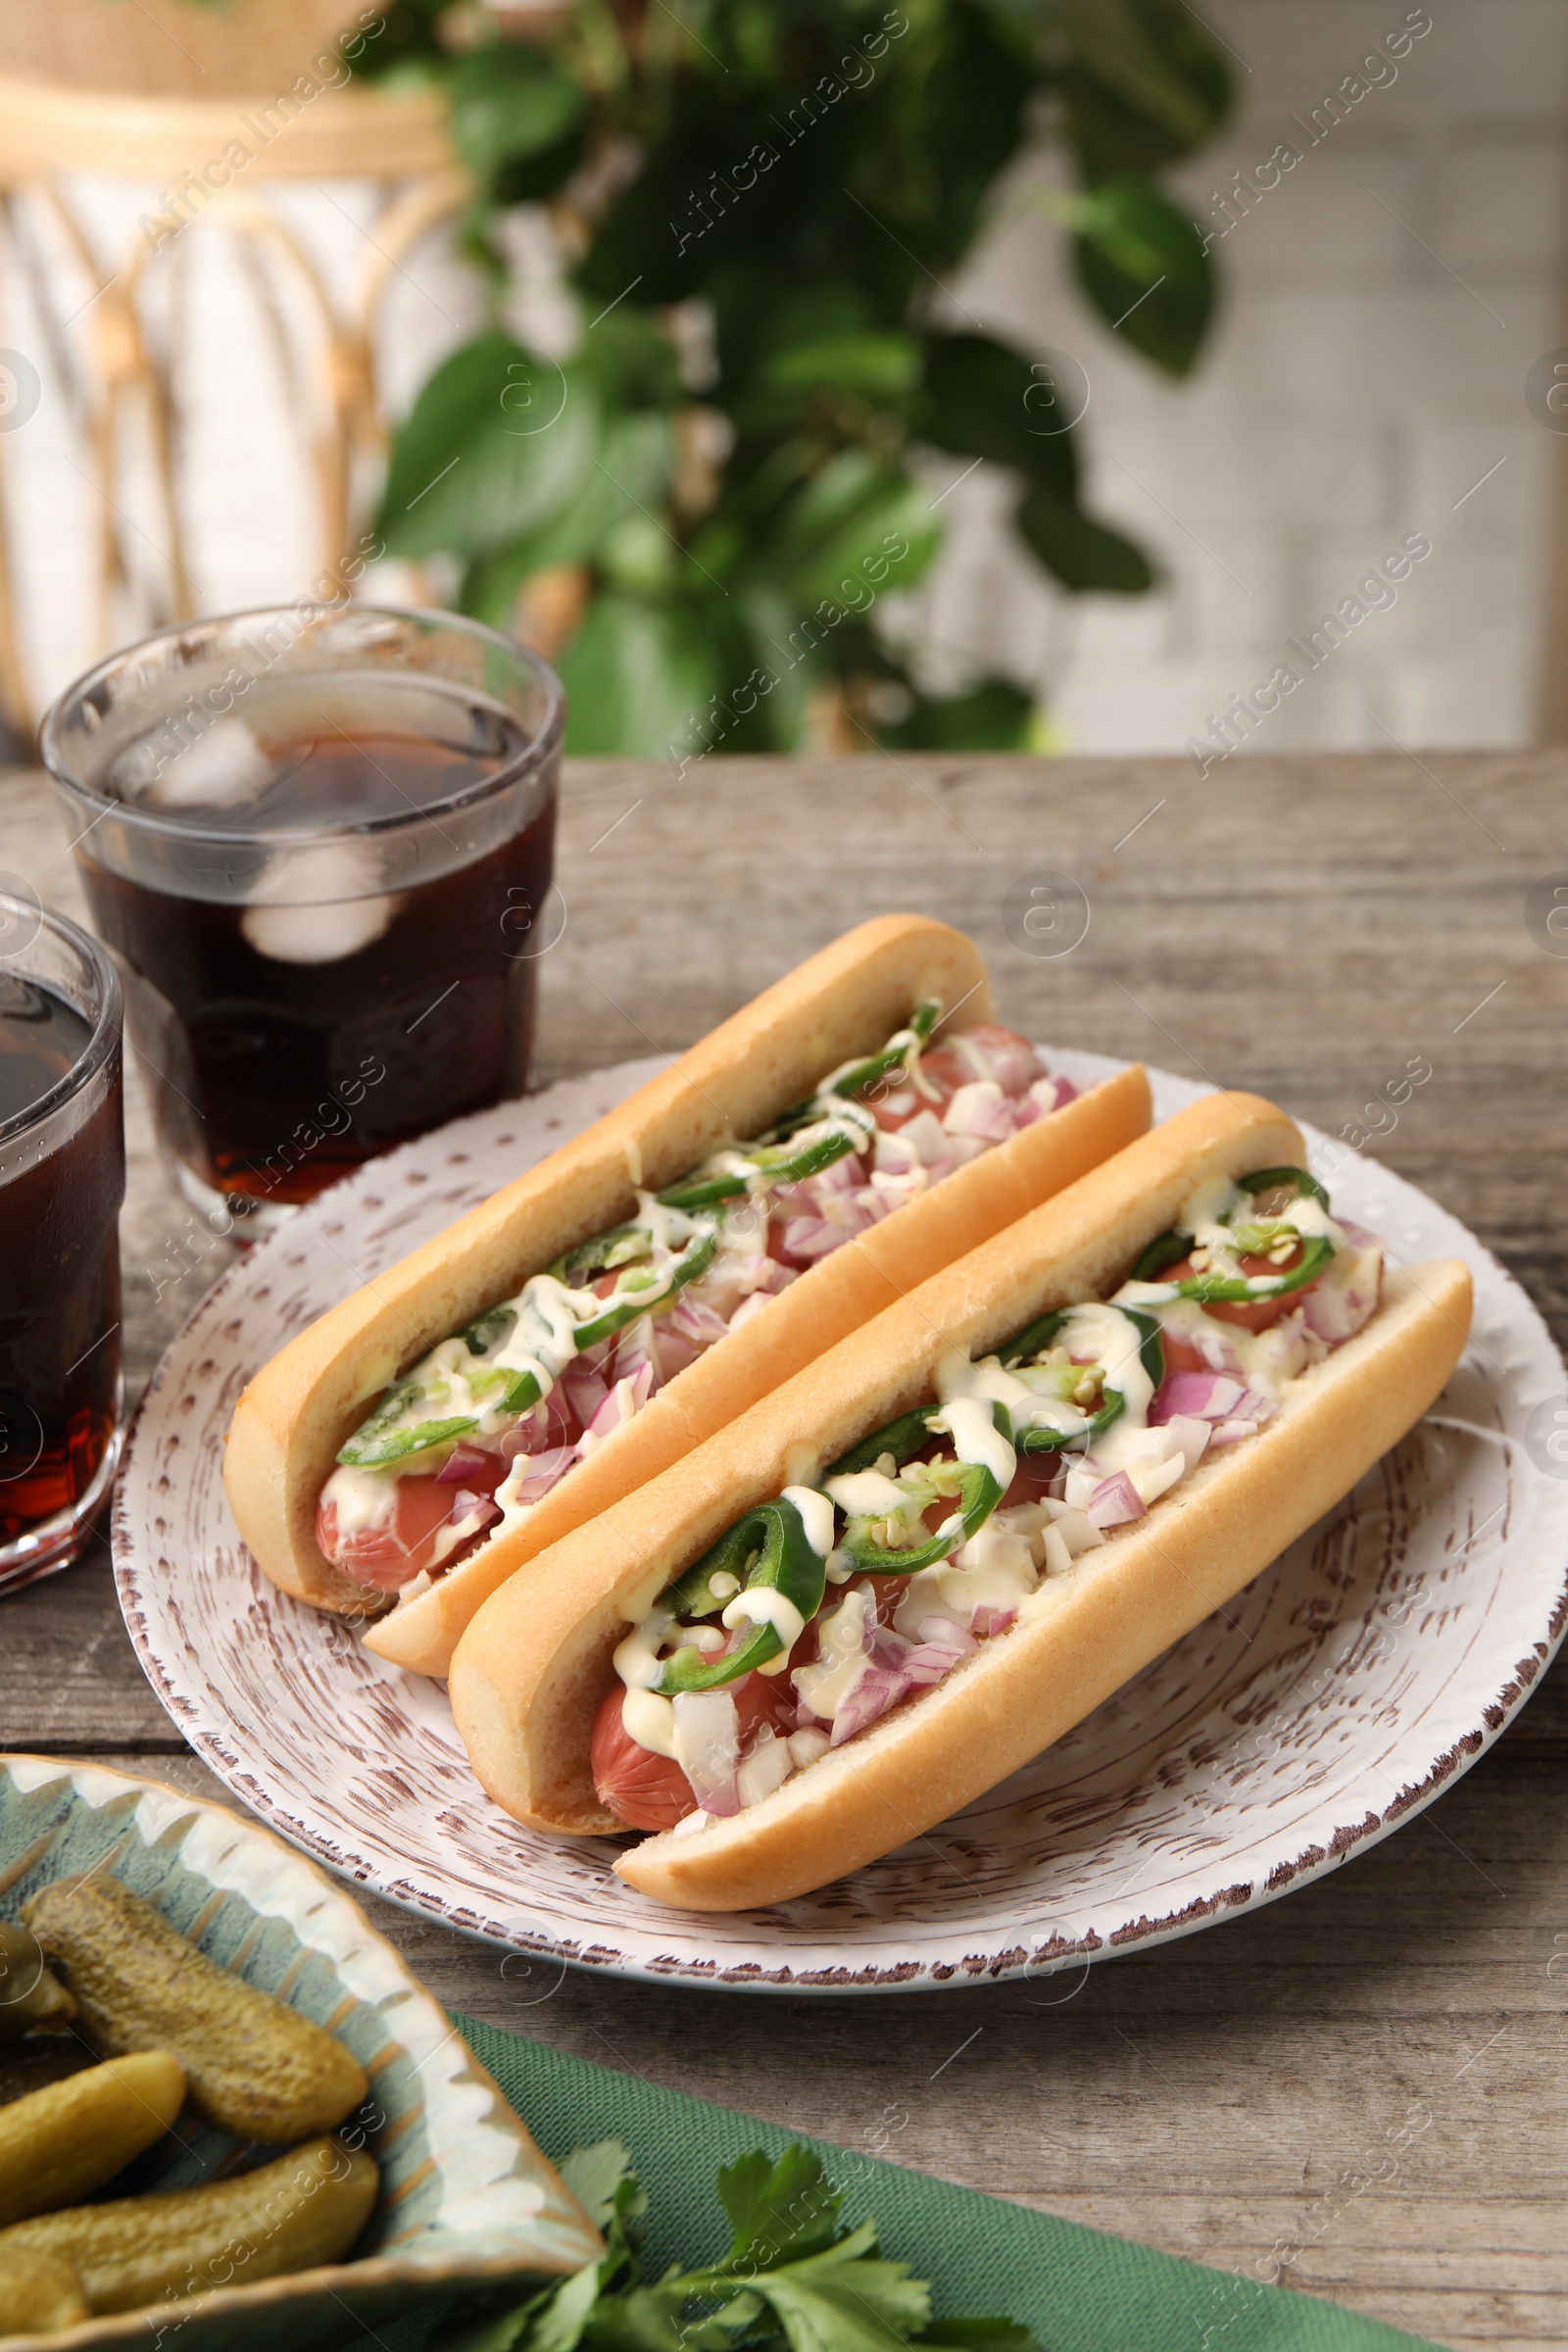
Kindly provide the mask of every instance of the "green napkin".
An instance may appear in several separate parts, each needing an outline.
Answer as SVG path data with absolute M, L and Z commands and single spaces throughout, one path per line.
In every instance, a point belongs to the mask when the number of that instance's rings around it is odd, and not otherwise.
M 1222 2273 L 848 2150 L 813 2141 L 836 2184 L 846 2192 L 846 2222 L 876 2216 L 883 2251 L 931 2280 L 938 2313 L 1005 2313 L 1028 2326 L 1045 2352 L 1390 2352 L 1425 2341 L 1309 2296 Z M 758 2146 L 775 2155 L 801 2133 L 643 2082 L 460 2016 L 455 2022 L 552 2160 L 559 2161 L 576 2146 L 615 2137 L 626 2145 L 650 2201 L 646 2251 L 650 2274 L 718 2255 L 729 2238 L 712 2187 L 717 2167 Z

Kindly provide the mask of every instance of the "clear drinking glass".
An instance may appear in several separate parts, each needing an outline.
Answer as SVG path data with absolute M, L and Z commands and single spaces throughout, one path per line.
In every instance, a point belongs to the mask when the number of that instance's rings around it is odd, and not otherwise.
M 125 1183 L 122 1102 L 122 994 L 114 967 L 99 946 L 71 922 L 21 897 L 0 893 L 0 1592 L 71 1562 L 81 1548 L 112 1485 L 122 1440 L 121 1301 L 118 1219 Z
M 160 1135 L 187 1199 L 215 1221 L 231 1212 L 237 1235 L 264 1232 L 368 1158 L 458 1115 L 523 1092 L 531 1075 L 537 956 L 545 944 L 564 699 L 555 674 L 514 640 L 448 612 L 304 603 L 171 628 L 113 657 L 67 690 L 44 720 L 41 751 L 64 803 L 96 924 L 122 969 L 131 1037 L 145 1067 Z

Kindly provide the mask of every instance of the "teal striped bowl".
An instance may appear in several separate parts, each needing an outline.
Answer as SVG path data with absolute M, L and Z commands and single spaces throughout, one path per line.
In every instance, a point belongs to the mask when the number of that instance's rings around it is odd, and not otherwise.
M 14 1754 L 0 1757 L 0 1917 L 16 1919 L 28 1895 L 53 1880 L 101 1865 L 150 1902 L 215 1961 L 331 2030 L 361 2059 L 370 2078 L 370 2101 L 343 2130 L 368 2147 L 381 2168 L 381 2198 L 351 2262 L 251 2285 L 227 2285 L 146 2312 L 104 2318 L 54 2334 L 7 2337 L 6 2352 L 87 2352 L 88 2347 L 160 2344 L 172 2352 L 316 2352 L 355 2331 L 461 2293 L 572 2273 L 602 2250 L 596 2230 L 441 2010 L 341 1888 L 270 1833 L 228 1809 L 98 1767 Z M 137 2163 L 135 2190 L 190 2186 L 233 2150 L 220 2133 L 181 2122 L 179 2137 Z

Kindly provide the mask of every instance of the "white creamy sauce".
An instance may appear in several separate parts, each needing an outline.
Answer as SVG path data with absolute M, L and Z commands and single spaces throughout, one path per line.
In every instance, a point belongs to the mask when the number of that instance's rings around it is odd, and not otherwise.
M 1015 1448 L 996 1426 L 990 1403 L 975 1396 L 956 1396 L 944 1404 L 938 1425 L 945 1425 L 954 1442 L 956 1457 L 962 1464 L 983 1466 L 1004 1491 L 1011 1484 L 1016 1468 Z
M 672 1760 L 676 1757 L 674 1705 L 672 1699 L 641 1688 L 626 1690 L 622 1701 L 622 1725 L 628 1735 L 640 1747 Z
M 853 1518 L 875 1521 L 907 1515 L 921 1508 L 923 1497 L 914 1491 L 874 1468 L 828 1479 L 822 1497 Z
M 834 1507 L 825 1493 L 801 1485 L 789 1485 L 784 1488 L 781 1499 L 793 1505 L 800 1514 L 808 1543 L 819 1557 L 826 1558 L 833 1548 L 834 1535 Z
M 655 1247 L 674 1252 L 685 1246 L 702 1228 L 687 1212 L 661 1202 L 656 1195 L 645 1190 L 638 1190 L 636 1216 L 630 1221 L 650 1231 Z
M 867 1670 L 865 1643 L 870 1611 L 870 1595 L 858 1585 L 848 1593 L 836 1609 L 824 1613 L 818 1620 L 819 1662 L 796 1670 L 792 1678 L 798 1695 L 816 1718 L 831 1722 Z
M 1220 1218 L 1228 1215 L 1245 1197 L 1232 1178 L 1222 1173 L 1215 1173 L 1198 1184 L 1183 1200 L 1173 1221 L 1173 1230 L 1200 1242 L 1210 1233 L 1220 1229 Z
M 325 1484 L 322 1499 L 334 1507 L 339 1535 L 359 1535 L 386 1523 L 397 1507 L 396 1484 L 383 1473 L 339 1464 Z
M 788 1664 L 788 1654 L 804 1631 L 806 1620 L 800 1609 L 783 1593 L 773 1587 L 755 1586 L 741 1592 L 724 1606 L 720 1622 L 731 1631 L 745 1625 L 769 1625 L 776 1632 L 783 1645 L 781 1652 L 761 1665 L 759 1671 L 771 1676 L 783 1672 Z
M 658 1680 L 662 1671 L 659 1650 L 673 1631 L 676 1621 L 669 1612 L 657 1607 L 638 1623 L 613 1650 L 612 1661 L 616 1673 L 629 1690 L 649 1690 Z

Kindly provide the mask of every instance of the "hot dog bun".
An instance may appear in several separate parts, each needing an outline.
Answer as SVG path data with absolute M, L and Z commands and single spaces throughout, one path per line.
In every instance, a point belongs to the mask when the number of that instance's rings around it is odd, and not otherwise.
M 324 1558 L 315 1541 L 316 1502 L 342 1442 L 399 1369 L 576 1244 L 624 1218 L 638 1186 L 664 1187 L 729 1139 L 759 1133 L 839 1063 L 879 1047 L 923 997 L 938 996 L 965 1026 L 991 1017 L 990 988 L 978 951 L 962 934 L 926 917 L 892 914 L 858 927 L 763 993 L 612 1112 L 317 1321 L 270 1361 L 242 1394 L 230 1428 L 223 1478 L 236 1524 L 271 1582 L 318 1607 L 361 1615 L 368 1595 Z M 521 1525 L 495 1537 L 416 1599 L 389 1613 L 367 1637 L 379 1653 L 412 1670 L 443 1675 L 473 1612 L 524 1562 L 664 1469 L 885 1305 L 1148 1128 L 1148 1080 L 1135 1068 L 990 1151 L 804 1275 L 784 1295 L 692 1365 L 554 1490 Z
M 1243 1446 L 1200 1466 L 1147 1518 L 1043 1585 L 1010 1633 L 986 1643 L 931 1691 L 796 1776 L 761 1803 L 694 1837 L 657 1836 L 625 1853 L 615 1868 L 638 1888 L 688 1909 L 733 1909 L 781 1900 L 819 1886 L 933 1826 L 1039 1752 L 1275 1558 L 1420 1417 L 1452 1370 L 1469 1330 L 1470 1278 L 1462 1263 L 1447 1261 L 1392 1278 L 1372 1322 L 1296 1385 L 1278 1418 Z M 616 1642 L 674 1578 L 752 1504 L 817 1476 L 853 1444 L 928 1396 L 937 1358 L 956 1346 L 979 1356 L 1050 1307 L 1104 1295 L 1203 1176 L 1302 1161 L 1302 1138 L 1290 1120 L 1257 1097 L 1217 1094 L 1192 1106 L 924 1285 L 592 1527 L 581 1528 L 487 1603 L 454 1656 L 451 1689 L 458 1725 L 483 1786 L 515 1819 L 558 1832 L 611 1832 L 622 1827 L 599 1804 L 589 1767 L 589 1733 Z

